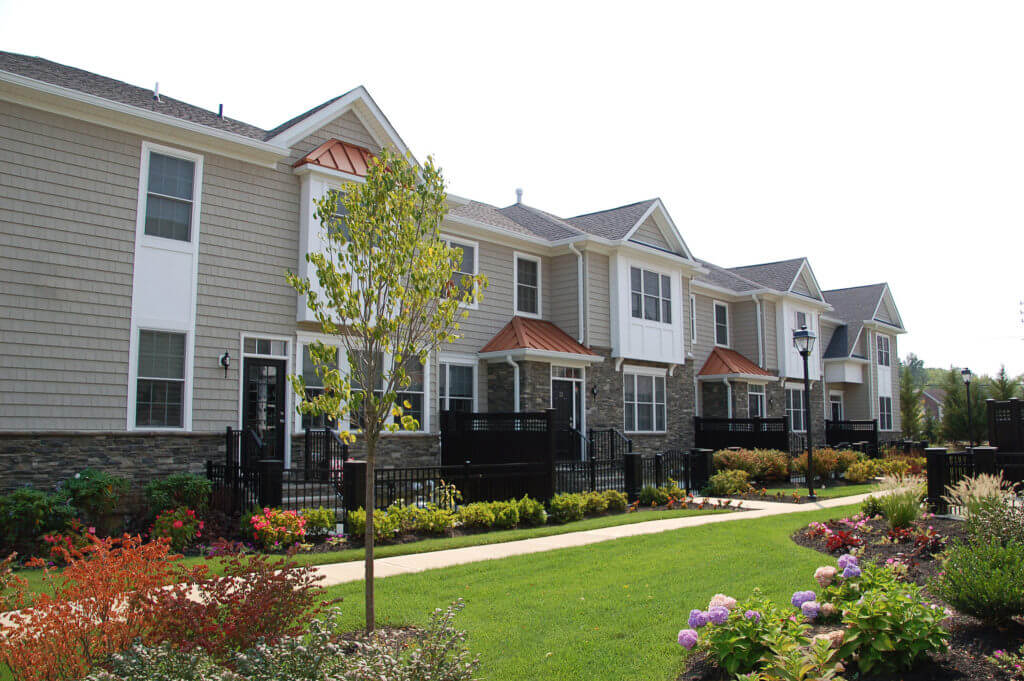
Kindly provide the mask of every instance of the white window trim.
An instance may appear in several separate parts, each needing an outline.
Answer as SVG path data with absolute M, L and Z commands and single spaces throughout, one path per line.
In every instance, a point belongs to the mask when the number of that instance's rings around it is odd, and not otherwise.
M 442 365 L 468 366 L 472 368 L 473 393 L 472 400 L 472 412 L 478 412 L 479 390 L 478 360 L 473 355 L 461 355 L 441 353 L 438 359 L 439 373 Z M 442 397 L 440 393 L 440 379 L 438 383 L 437 401 L 440 409 L 440 401 Z M 447 400 L 447 395 L 443 397 Z
M 888 368 L 892 366 L 891 355 L 891 341 L 889 336 L 884 334 L 876 333 L 876 346 L 875 350 L 876 354 L 876 362 L 878 366 L 882 366 Z M 880 359 L 882 353 L 881 346 L 884 338 L 885 351 L 884 352 L 887 363 L 882 363 Z
M 747 383 L 748 399 L 748 418 L 765 418 L 767 409 L 767 396 L 766 385 L 762 383 Z M 760 408 L 761 413 L 759 417 L 752 416 L 749 412 L 749 397 L 751 394 L 760 396 Z
M 439 238 L 450 246 L 453 242 L 464 245 L 473 247 L 474 251 L 474 258 L 472 275 L 479 275 L 479 254 L 480 256 L 479 242 L 446 233 L 442 233 Z M 460 303 L 460 307 L 470 310 L 477 310 L 479 306 L 478 300 L 472 303 L 468 304 Z M 474 293 L 478 293 L 478 285 L 474 283 Z
M 798 433 L 806 433 L 808 424 L 802 423 L 804 429 L 797 429 L 792 427 L 792 420 L 789 415 L 790 410 L 789 405 L 788 391 L 792 390 L 804 394 L 804 387 L 801 385 L 786 385 L 785 388 L 786 393 L 785 397 L 786 401 L 784 413 L 789 423 L 791 432 Z M 807 400 L 807 396 L 801 396 L 801 422 L 805 422 L 807 418 L 806 404 L 804 404 Z
M 303 348 L 317 341 L 337 348 L 337 357 L 340 367 L 345 355 L 345 349 L 338 339 L 329 335 L 303 333 L 299 332 L 296 336 L 294 343 L 293 361 L 294 375 L 304 377 L 303 354 Z M 302 416 L 298 411 L 299 402 L 298 397 L 291 388 L 290 382 L 288 391 L 293 402 L 291 409 L 293 415 L 291 431 L 296 435 L 303 435 L 305 431 L 301 428 Z M 263 335 L 256 337 L 274 339 L 269 336 Z M 261 355 L 255 355 L 249 354 L 248 357 L 264 357 Z M 335 432 L 339 432 L 339 428 L 334 428 Z
M 883 432 L 891 432 L 895 430 L 895 418 L 893 400 L 892 396 L 880 395 L 878 398 L 878 414 L 879 430 Z M 883 427 L 882 420 L 883 411 L 881 406 L 882 404 L 882 400 L 889 400 L 889 427 L 887 428 Z
M 714 340 L 715 346 L 729 348 L 731 347 L 731 321 L 730 317 L 729 304 L 723 301 L 713 300 L 713 312 L 712 321 L 714 332 Z M 723 344 L 718 342 L 717 308 L 720 306 L 725 308 L 726 314 L 726 343 Z
M 695 345 L 698 339 L 697 332 L 696 295 L 690 294 L 689 298 L 690 302 L 689 318 L 690 328 L 690 337 L 691 345 Z
M 834 398 L 838 398 L 840 406 L 840 414 L 841 420 L 845 420 L 846 413 L 845 410 L 845 399 L 843 391 L 829 391 L 829 397 L 826 408 L 826 418 L 831 419 L 831 406 Z
M 126 431 L 160 431 L 171 432 L 192 430 L 192 416 L 195 356 L 196 316 L 198 281 L 198 253 L 201 228 L 200 223 L 204 157 L 200 154 L 152 143 L 144 140 L 141 145 L 141 152 L 136 214 L 136 226 L 135 261 L 138 262 L 139 249 L 145 247 L 187 254 L 192 257 L 192 292 L 189 325 L 169 324 L 164 320 L 148 316 L 151 311 L 137 315 L 134 285 L 132 298 L 129 345 L 128 388 L 126 415 Z M 139 330 L 149 330 L 182 333 L 186 335 L 186 356 L 182 427 L 137 427 L 136 422 Z M 152 152 L 193 161 L 194 171 L 192 209 L 192 225 L 189 243 L 145 234 L 145 225 L 150 157 Z
M 513 314 L 518 316 L 541 319 L 543 314 L 543 298 L 542 261 L 539 257 L 516 251 L 513 254 Z M 537 313 L 521 312 L 518 307 L 518 260 L 525 260 L 534 262 L 537 266 Z
M 622 371 L 623 377 L 622 387 L 623 421 L 623 428 L 627 434 L 650 435 L 664 434 L 668 432 L 668 390 L 667 369 L 661 369 L 654 367 L 624 366 Z M 660 430 L 656 429 L 650 430 L 625 430 L 625 412 L 626 398 L 625 383 L 628 377 L 633 377 L 634 383 L 634 394 L 636 394 L 635 376 L 649 376 L 653 378 L 662 378 L 664 382 L 665 394 L 665 428 Z M 656 425 L 657 420 L 656 413 L 658 403 L 656 399 L 657 390 L 654 386 L 653 393 L 653 403 L 652 422 Z M 634 427 L 639 422 L 634 413 Z M 635 400 L 633 404 L 639 404 Z

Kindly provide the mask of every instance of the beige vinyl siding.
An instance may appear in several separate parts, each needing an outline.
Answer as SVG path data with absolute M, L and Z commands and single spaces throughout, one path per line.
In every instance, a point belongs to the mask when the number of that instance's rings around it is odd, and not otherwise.
M 496 333 L 510 321 L 513 315 L 513 249 L 504 245 L 480 241 L 478 254 L 479 272 L 488 278 L 488 286 L 483 292 L 483 299 L 475 310 L 469 310 L 469 317 L 460 322 L 460 339 L 444 348 L 445 351 L 474 353 L 479 351 Z M 457 230 L 446 227 L 444 232 L 457 234 Z M 542 281 L 542 287 L 546 287 L 546 281 Z
M 0 101 L 0 349 L 0 430 L 124 430 L 126 423 L 128 351 L 140 139 L 127 134 Z
M 550 258 L 551 282 L 550 288 L 551 304 L 551 313 L 550 320 L 573 338 L 579 338 L 579 301 L 577 293 L 578 285 L 578 263 L 576 254 L 569 254 Z
M 818 354 L 821 358 L 821 366 L 823 372 L 824 362 L 824 355 L 829 346 L 837 325 L 831 323 L 826 321 L 819 316 L 819 337 L 817 343 L 820 344 L 820 351 Z
M 860 384 L 843 384 L 844 400 L 845 418 L 849 420 L 864 420 L 874 418 L 872 411 L 869 407 L 872 399 L 867 381 L 867 372 L 865 372 L 865 382 Z
M 632 240 L 655 246 L 670 251 L 674 250 L 657 225 L 653 217 L 649 217 L 637 230 L 631 237 Z
M 714 299 L 702 294 L 695 294 L 697 316 L 697 340 L 693 347 L 695 374 L 700 371 L 715 346 L 714 340 L 713 303 Z M 732 322 L 731 309 L 730 310 L 730 335 Z
M 862 357 L 871 358 L 867 345 L 867 337 L 869 332 L 865 329 L 862 329 L 853 350 L 852 354 Z
M 901 431 L 902 427 L 900 407 L 900 378 L 899 357 L 897 345 L 898 341 L 898 337 L 893 334 L 890 338 L 890 354 L 892 359 L 890 368 L 892 372 L 892 394 L 893 428 L 894 431 Z
M 777 321 L 776 316 L 776 303 L 763 301 L 762 304 L 762 318 L 764 332 L 765 368 L 770 371 L 778 371 L 779 366 L 778 355 Z
M 587 251 L 585 257 L 587 271 L 586 292 L 587 337 L 586 341 L 589 346 L 607 348 L 611 346 L 610 316 L 610 265 L 608 256 Z
M 889 309 L 884 301 L 879 307 L 875 318 L 881 321 L 891 324 L 896 325 Z
M 800 275 L 795 281 L 792 288 L 793 292 L 810 297 L 815 297 L 803 275 Z
M 730 304 L 730 342 L 732 349 L 738 352 L 755 364 L 758 364 L 757 322 L 756 305 L 751 301 L 735 302 Z

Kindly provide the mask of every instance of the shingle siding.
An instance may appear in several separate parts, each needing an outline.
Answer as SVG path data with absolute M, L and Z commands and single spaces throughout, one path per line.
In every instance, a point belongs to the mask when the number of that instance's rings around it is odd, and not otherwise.
M 587 335 L 586 342 L 589 346 L 600 347 L 609 347 L 611 343 L 610 316 L 610 265 L 608 256 L 588 251 L 585 255 L 587 271 L 586 294 Z
M 671 246 L 656 224 L 653 217 L 649 217 L 637 230 L 631 238 L 636 241 L 642 242 L 646 244 L 653 245 L 666 250 L 673 250 Z
M 578 287 L 578 269 L 577 256 L 573 254 L 553 257 L 550 264 L 551 275 L 551 313 L 550 320 L 568 334 L 576 339 L 579 335 L 579 302 L 577 293 Z
M 730 332 L 732 336 L 730 340 L 732 348 L 756 364 L 758 360 L 757 325 L 756 307 L 754 302 L 735 302 L 730 304 Z

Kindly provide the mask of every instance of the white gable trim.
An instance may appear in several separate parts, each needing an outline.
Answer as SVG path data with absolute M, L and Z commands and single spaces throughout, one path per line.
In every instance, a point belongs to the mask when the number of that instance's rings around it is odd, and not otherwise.
M 884 289 L 872 314 L 871 321 L 883 324 L 889 327 L 893 327 L 893 325 L 877 319 L 878 312 L 883 302 L 888 298 L 888 306 L 893 315 L 895 321 L 899 329 L 905 329 L 903 322 L 890 291 L 888 284 L 884 284 Z
M 809 288 L 816 296 L 819 301 L 824 301 L 822 290 L 811 268 L 808 260 L 804 258 L 800 268 L 790 285 L 788 292 L 793 293 L 796 282 L 806 273 L 809 277 L 810 283 L 812 284 Z
M 271 138 L 267 142 L 281 146 L 290 147 L 351 109 L 377 143 L 384 147 L 384 142 L 390 143 L 403 155 L 409 153 L 408 148 L 363 86 L 359 86 L 327 106 Z
M 654 215 L 656 223 L 668 242 L 673 243 L 681 250 L 685 258 L 694 260 L 693 256 L 681 234 L 659 197 L 652 204 L 637 221 L 623 239 L 627 242 L 650 216 Z

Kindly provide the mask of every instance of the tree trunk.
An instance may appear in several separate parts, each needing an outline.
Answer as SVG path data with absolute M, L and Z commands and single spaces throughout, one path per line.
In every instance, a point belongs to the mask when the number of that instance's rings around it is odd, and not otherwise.
M 365 497 L 366 501 L 366 531 L 364 539 L 365 554 L 364 558 L 365 570 L 365 619 L 367 632 L 372 632 L 375 627 L 374 559 L 374 542 L 375 536 L 374 527 L 375 489 L 375 452 L 377 441 L 377 434 L 371 434 L 366 441 L 367 450 L 366 485 Z

